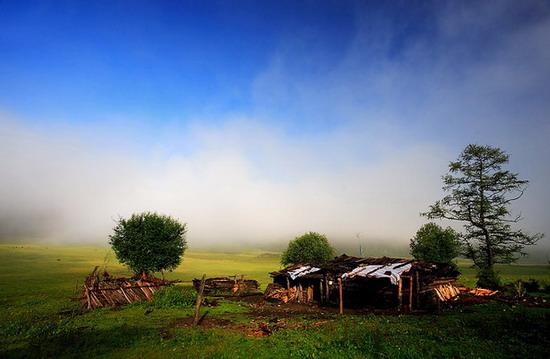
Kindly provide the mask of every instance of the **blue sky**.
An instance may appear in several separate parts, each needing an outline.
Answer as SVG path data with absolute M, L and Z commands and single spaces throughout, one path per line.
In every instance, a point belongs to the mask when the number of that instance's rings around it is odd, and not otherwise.
M 318 71 L 336 60 L 353 36 L 356 5 L 341 7 L 336 2 L 326 4 L 286 2 L 267 2 L 261 6 L 257 3 L 167 1 L 31 2 L 2 2 L 1 8 L 2 20 L 0 27 L 2 60 L 1 65 L 2 83 L 0 90 L 2 105 L 31 117 L 61 118 L 70 121 L 88 121 L 119 113 L 161 122 L 167 119 L 186 120 L 198 114 L 215 114 L 250 110 L 252 106 L 251 84 L 258 73 L 268 65 L 272 55 L 288 41 L 302 36 L 306 41 L 307 51 L 316 51 L 323 63 L 317 63 L 311 59 L 297 59 L 296 66 L 312 66 Z
M 170 213 L 189 222 L 191 239 L 198 243 L 283 240 L 310 229 L 325 232 L 336 240 L 348 240 L 360 232 L 373 239 L 405 243 L 424 220 L 417 215 L 442 195 L 440 177 L 468 142 L 495 145 L 513 154 L 510 166 L 531 181 L 528 193 L 518 206 L 526 218 L 525 228 L 548 233 L 547 215 L 550 192 L 545 186 L 550 173 L 550 45 L 550 5 L 544 1 L 455 1 L 264 1 L 260 2 L 198 1 L 0 1 L 0 161 L 5 175 L 0 179 L 0 236 L 4 238 L 27 237 L 79 241 L 104 241 L 114 218 L 140 210 L 154 210 Z M 29 229 L 29 217 L 36 225 Z

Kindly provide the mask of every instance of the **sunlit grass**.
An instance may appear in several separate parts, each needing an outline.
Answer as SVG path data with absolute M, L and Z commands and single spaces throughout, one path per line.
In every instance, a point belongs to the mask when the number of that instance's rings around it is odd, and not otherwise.
M 438 316 L 396 316 L 376 315 L 335 317 L 327 325 L 317 328 L 284 330 L 266 338 L 252 338 L 237 330 L 174 328 L 174 321 L 191 316 L 193 308 L 155 308 L 150 311 L 147 303 L 131 305 L 119 310 L 103 309 L 83 313 L 78 310 L 79 304 L 70 299 L 77 295 L 84 277 L 97 265 L 116 275 L 130 275 L 129 271 L 118 263 L 108 247 L 36 245 L 0 245 L 0 356 L 4 356 L 1 350 L 6 350 L 6 355 L 23 357 L 44 356 L 57 357 L 66 356 L 163 357 L 274 357 L 404 357 L 539 357 L 548 352 L 548 310 L 516 308 L 499 305 L 482 306 Z M 248 278 L 257 279 L 265 286 L 269 281 L 269 272 L 280 268 L 278 254 L 265 252 L 225 253 L 190 251 L 185 254 L 182 265 L 166 277 L 174 279 L 189 280 L 203 275 L 212 276 L 243 274 Z M 550 283 L 550 268 L 542 265 L 514 265 L 497 267 L 505 281 L 534 278 L 544 283 Z M 238 323 L 250 323 L 247 304 L 222 301 L 218 307 L 208 308 L 208 315 L 222 317 Z M 461 261 L 462 281 L 469 286 L 475 281 L 475 272 L 468 263 Z M 295 318 L 306 323 L 308 319 Z

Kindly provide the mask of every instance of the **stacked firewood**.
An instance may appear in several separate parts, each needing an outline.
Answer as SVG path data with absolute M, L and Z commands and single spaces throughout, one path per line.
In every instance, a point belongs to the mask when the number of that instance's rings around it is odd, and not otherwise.
M 288 303 L 294 299 L 295 292 L 294 288 L 287 289 L 280 285 L 275 283 L 270 283 L 267 287 L 264 293 L 264 299 L 269 300 L 279 301 L 284 303 Z
M 435 293 L 439 299 L 440 300 L 444 302 L 454 298 L 460 294 L 460 290 L 452 284 L 451 283 L 447 283 L 445 284 L 438 285 L 433 288 L 433 289 Z
M 204 293 L 210 296 L 240 296 L 262 294 L 259 290 L 259 283 L 255 280 L 250 280 L 246 279 L 242 276 L 235 276 L 231 277 L 209 278 L 205 280 Z M 201 279 L 194 279 L 193 282 L 195 289 L 199 290 Z
M 443 301 L 447 301 L 458 296 L 460 294 L 469 294 L 475 296 L 488 297 L 496 295 L 499 291 L 481 288 L 476 288 L 458 287 L 451 283 L 441 283 L 433 287 L 433 290 L 439 300 Z
M 280 285 L 275 283 L 269 284 L 264 293 L 264 298 L 267 300 L 271 300 L 280 301 L 284 303 L 292 302 L 301 303 L 309 303 L 313 302 L 313 290 L 312 286 L 304 288 L 301 286 L 297 286 L 291 287 L 287 289 Z
M 472 295 L 477 296 L 487 297 L 496 295 L 498 292 L 498 290 L 494 290 L 482 288 L 473 288 L 462 287 L 458 288 L 460 292 L 464 292 Z
M 101 276 L 98 272 L 98 266 L 92 272 L 85 280 L 82 293 L 80 300 L 83 306 L 88 309 L 92 309 L 109 306 L 114 307 L 140 301 L 151 301 L 155 292 L 162 288 L 173 284 L 173 281 L 167 281 L 157 278 L 143 275 L 138 277 L 128 278 L 113 278 L 105 271 Z

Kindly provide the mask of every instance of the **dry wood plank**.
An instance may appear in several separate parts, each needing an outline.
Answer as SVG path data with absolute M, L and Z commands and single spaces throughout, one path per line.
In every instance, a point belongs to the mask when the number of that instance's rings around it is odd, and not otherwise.
M 121 287 L 120 290 L 124 296 L 128 303 L 132 303 L 132 302 L 129 298 L 125 292 L 123 287 Z
M 312 286 L 308 286 L 307 291 L 307 302 L 309 303 L 313 301 L 313 288 Z
M 85 292 L 87 303 L 87 309 L 91 309 L 92 304 L 91 303 L 90 295 L 89 290 L 86 286 L 85 288 Z

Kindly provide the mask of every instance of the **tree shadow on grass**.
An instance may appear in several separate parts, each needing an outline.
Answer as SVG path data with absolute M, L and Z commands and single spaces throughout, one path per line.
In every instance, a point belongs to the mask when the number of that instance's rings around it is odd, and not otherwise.
M 48 358 L 71 357 L 90 357 L 108 354 L 118 349 L 133 347 L 136 343 L 159 333 L 158 331 L 132 326 L 123 325 L 118 327 L 107 329 L 101 329 L 86 327 L 75 328 L 54 334 L 32 339 L 27 346 L 6 351 L 0 351 L 0 357 L 4 358 Z

